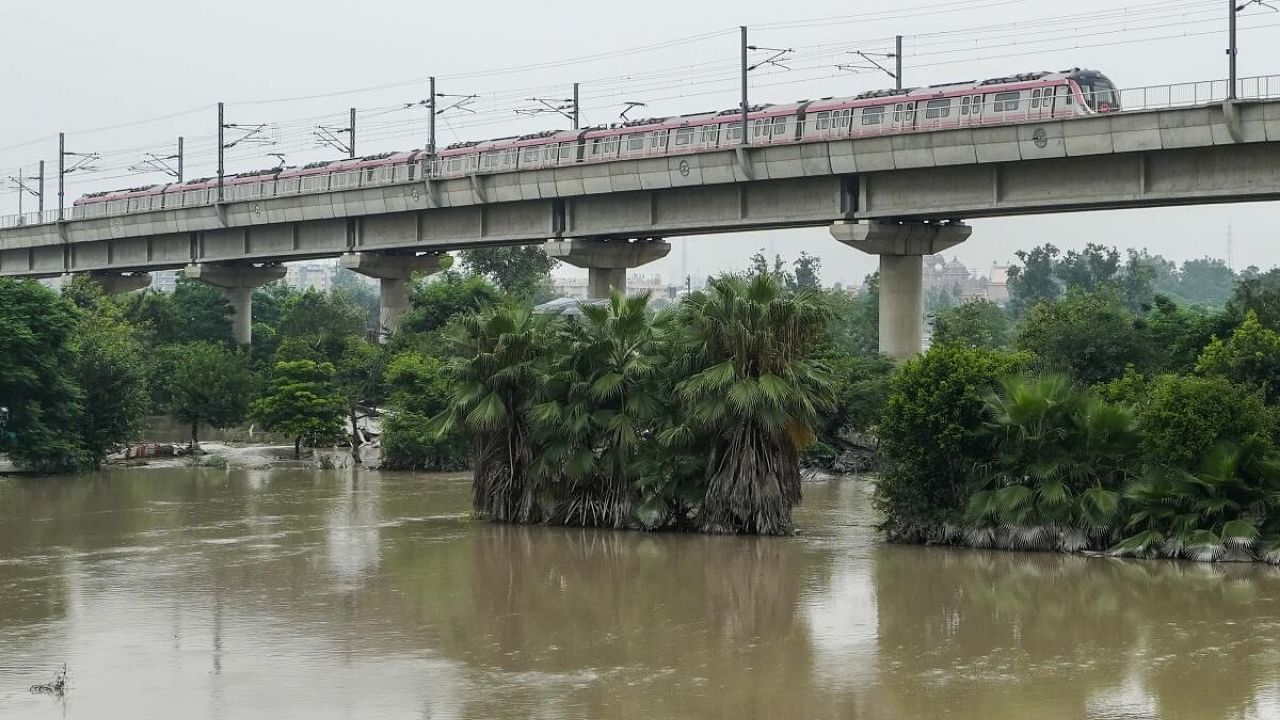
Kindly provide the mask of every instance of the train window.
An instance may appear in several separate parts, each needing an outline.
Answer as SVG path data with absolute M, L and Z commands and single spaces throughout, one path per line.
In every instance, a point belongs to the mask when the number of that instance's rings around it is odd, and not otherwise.
M 786 130 L 787 121 L 787 117 L 777 117 L 773 119 L 772 135 L 776 137 L 783 136 Z
M 527 147 L 523 149 L 522 162 L 533 163 L 540 160 L 538 152 L 540 148 L 536 147 Z
M 768 120 L 757 120 L 753 122 L 752 137 L 757 138 L 767 134 L 768 128 Z
M 1073 94 L 1069 86 L 1065 86 L 1065 104 L 1070 106 L 1073 102 Z
M 704 144 L 711 146 L 718 144 L 719 129 L 719 125 L 709 125 L 704 128 Z
M 577 161 L 577 148 L 576 143 L 561 143 L 560 150 L 560 161 Z
M 961 98 L 960 115 L 969 115 L 970 96 L 965 96 Z
M 656 131 L 651 134 L 650 147 L 654 149 L 665 149 L 667 142 L 667 131 Z
M 997 112 L 1003 112 L 1014 111 L 1018 109 L 1020 92 L 1004 92 L 995 94 L 993 104 L 993 110 Z
M 830 118 L 831 114 L 830 112 L 820 112 L 815 115 L 815 126 L 816 130 L 827 130 L 830 128 L 831 124 Z
M 875 107 L 866 107 L 862 109 L 861 116 L 861 123 L 863 126 L 872 125 L 878 125 L 883 123 L 883 119 L 885 112 L 885 106 L 879 106 Z
M 1041 90 L 1037 89 L 1032 92 L 1030 103 L 1030 108 L 1038 108 L 1040 105 L 1040 100 Z
M 679 128 L 676 132 L 674 142 L 676 146 L 686 146 L 692 143 L 694 136 L 694 128 Z
M 740 141 L 742 137 L 742 128 L 740 123 L 726 123 L 725 128 L 728 141 L 736 143 Z
M 951 99 L 939 99 L 926 102 L 925 115 L 925 119 L 936 119 L 949 117 L 950 113 Z
M 898 103 L 894 106 L 893 117 L 893 123 L 900 123 L 903 109 L 903 103 Z
M 633 151 L 642 151 L 645 146 L 645 135 L 642 133 L 628 135 L 628 150 Z

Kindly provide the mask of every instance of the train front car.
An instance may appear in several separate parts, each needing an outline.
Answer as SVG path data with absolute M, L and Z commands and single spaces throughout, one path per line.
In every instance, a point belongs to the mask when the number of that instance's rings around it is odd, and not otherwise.
M 1078 87 L 1088 109 L 1095 113 L 1104 113 L 1117 112 L 1121 110 L 1120 94 L 1114 83 L 1102 73 L 1094 70 L 1075 70 L 1068 76 Z

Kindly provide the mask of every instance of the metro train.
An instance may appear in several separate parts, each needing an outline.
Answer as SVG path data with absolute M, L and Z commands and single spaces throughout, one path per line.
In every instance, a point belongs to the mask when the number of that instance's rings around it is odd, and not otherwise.
M 416 181 L 425 171 L 432 179 L 550 168 L 618 160 L 708 152 L 741 145 L 742 113 L 737 109 L 644 119 L 566 131 L 552 131 L 449 145 L 431 158 L 425 150 L 386 153 L 365 157 L 274 168 L 225 176 L 223 198 L 232 201 Z M 1121 111 L 1117 87 L 1101 72 L 1076 68 L 1059 72 L 1036 72 L 991 79 L 895 90 L 870 91 L 854 96 L 754 106 L 748 109 L 747 124 L 752 146 L 798 143 L 1074 118 Z M 211 204 L 216 200 L 217 178 L 205 178 L 192 181 L 86 194 L 73 203 L 80 218 Z

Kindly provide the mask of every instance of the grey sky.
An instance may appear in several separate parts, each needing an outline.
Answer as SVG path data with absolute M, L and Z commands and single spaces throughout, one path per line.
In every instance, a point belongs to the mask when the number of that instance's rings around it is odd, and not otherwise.
M 906 82 L 918 85 L 1078 66 L 1102 69 L 1122 88 L 1225 77 L 1225 6 L 1220 0 L 1085 0 L 1068 4 L 1047 0 L 914 0 L 906 9 L 894 4 L 742 0 L 732 3 L 655 0 L 642 4 L 542 2 L 434 3 L 394 1 L 246 0 L 3 0 L 0 4 L 0 98 L 0 174 L 32 173 L 41 158 L 56 168 L 56 132 L 66 130 L 69 150 L 101 153 L 100 172 L 69 176 L 68 202 L 86 191 L 164 182 L 164 175 L 129 176 L 146 152 L 169 155 L 178 134 L 188 137 L 187 177 L 214 173 L 215 102 L 228 102 L 228 123 L 268 123 L 276 146 L 241 145 L 230 154 L 229 171 L 271 166 L 267 152 L 286 152 L 290 165 L 337 156 L 334 151 L 315 147 L 309 131 L 315 124 L 345 125 L 347 107 L 358 107 L 361 154 L 424 144 L 426 111 L 402 106 L 426 97 L 425 76 L 436 74 L 440 92 L 481 95 L 470 106 L 441 115 L 440 143 L 568 126 L 562 117 L 517 115 L 526 97 L 566 98 L 573 81 L 581 81 L 585 122 L 614 121 L 625 100 L 649 104 L 636 114 L 669 115 L 736 105 L 737 24 L 748 24 L 755 45 L 794 49 L 787 70 L 766 66 L 752 76 L 754 102 L 849 94 L 893 84 L 877 72 L 848 73 L 833 67 L 851 60 L 846 50 L 889 51 L 893 34 L 905 34 Z M 1175 259 L 1226 254 L 1226 228 L 1233 227 L 1235 266 L 1280 264 L 1275 204 L 1215 206 L 976 220 L 973 238 L 952 252 L 979 270 L 1009 259 L 1013 250 L 1046 241 L 1070 248 L 1092 241 L 1145 247 Z M 757 247 L 794 257 L 802 249 L 822 256 L 827 281 L 858 282 L 876 262 L 834 242 L 822 228 L 677 240 L 670 258 L 643 269 L 673 278 L 681 274 L 682 244 L 688 242 L 688 271 L 702 275 L 741 267 Z M 1252 7 L 1241 20 L 1240 75 L 1280 74 L 1280 14 Z M 6 183 L 0 195 L 0 214 L 17 211 L 17 195 Z

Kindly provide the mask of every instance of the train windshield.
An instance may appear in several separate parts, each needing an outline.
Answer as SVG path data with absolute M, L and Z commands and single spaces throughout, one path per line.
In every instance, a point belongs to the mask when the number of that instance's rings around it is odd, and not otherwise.
M 1089 108 L 1096 111 L 1115 111 L 1120 109 L 1119 93 L 1111 82 L 1103 78 L 1096 78 L 1080 82 L 1081 90 Z

